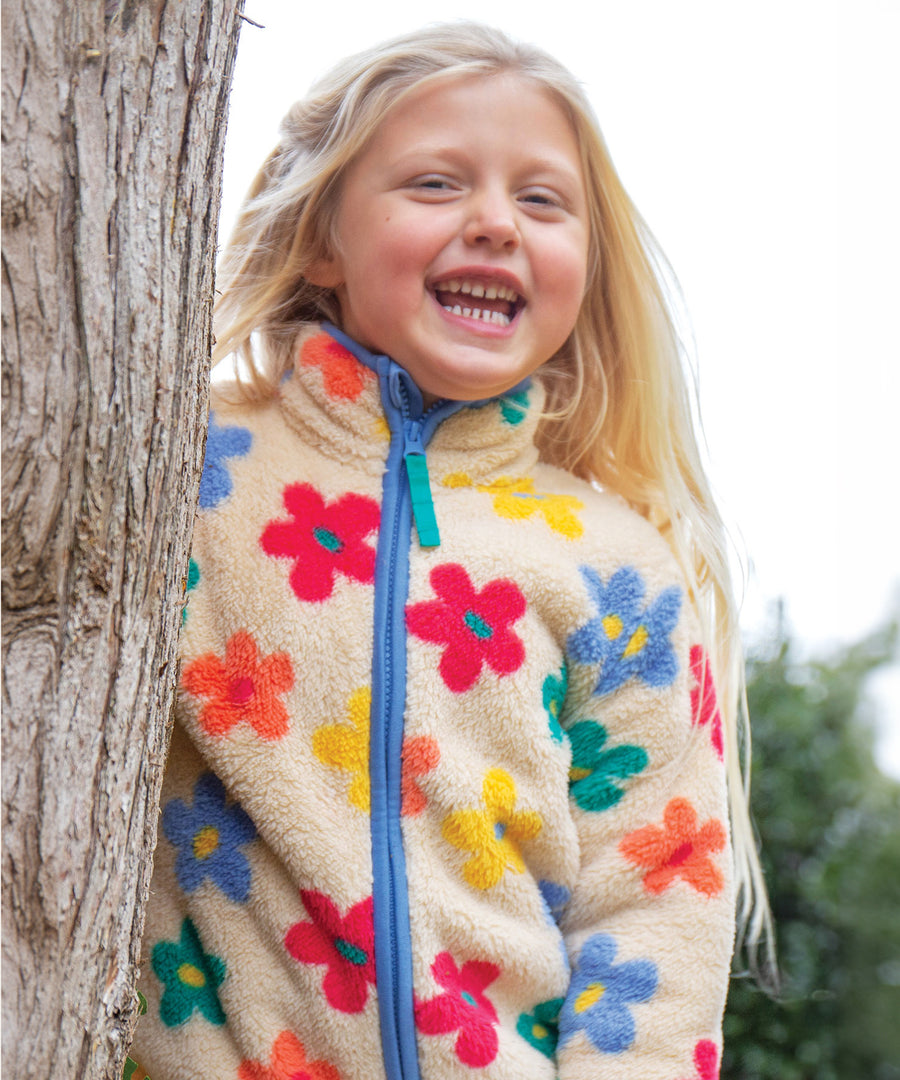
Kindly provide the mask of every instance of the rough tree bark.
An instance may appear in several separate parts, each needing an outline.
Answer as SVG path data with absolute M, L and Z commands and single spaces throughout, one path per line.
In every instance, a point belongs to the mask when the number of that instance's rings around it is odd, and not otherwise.
M 202 456 L 210 345 L 213 268 L 227 99 L 237 41 L 241 0 L 78 0 L 8 0 L 3 6 L 3 601 L 3 1069 L 9 1078 L 120 1077 L 135 1003 L 134 986 L 176 665 L 175 648 Z

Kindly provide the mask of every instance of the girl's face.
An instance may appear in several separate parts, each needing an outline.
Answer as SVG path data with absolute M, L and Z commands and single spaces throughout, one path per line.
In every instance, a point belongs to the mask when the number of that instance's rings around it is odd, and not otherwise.
M 372 351 L 391 356 L 408 371 L 427 398 L 478 399 L 504 393 L 542 365 L 562 346 L 575 325 L 585 287 L 589 239 L 587 198 L 576 138 L 567 117 L 546 92 L 520 76 L 466 77 L 428 87 L 412 95 L 391 111 L 345 176 L 336 225 L 337 253 L 308 275 L 315 284 L 337 289 L 344 331 Z

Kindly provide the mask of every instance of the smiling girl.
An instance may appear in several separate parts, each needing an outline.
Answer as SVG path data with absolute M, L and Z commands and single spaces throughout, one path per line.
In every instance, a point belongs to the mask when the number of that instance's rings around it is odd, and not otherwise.
M 730 834 L 733 829 L 745 913 L 761 889 L 740 788 L 736 738 L 737 644 L 721 529 L 698 459 L 684 377 L 650 238 L 617 179 L 587 103 L 572 76 L 544 54 L 473 23 L 427 29 L 348 60 L 293 109 L 249 194 L 224 259 L 217 317 L 218 353 L 243 361 L 243 373 L 214 393 L 185 617 L 178 715 L 167 769 L 141 986 L 149 1004 L 133 1051 L 154 1080 L 211 1076 L 241 1080 L 436 1080 L 482 1075 L 493 1080 L 681 1080 L 716 1077 L 735 916 Z M 733 776 L 730 830 L 725 773 Z

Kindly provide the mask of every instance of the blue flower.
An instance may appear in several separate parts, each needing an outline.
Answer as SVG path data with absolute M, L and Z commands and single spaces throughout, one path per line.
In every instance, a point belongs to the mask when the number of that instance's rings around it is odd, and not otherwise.
M 233 486 L 226 459 L 245 456 L 249 452 L 253 438 L 249 430 L 238 426 L 219 427 L 215 420 L 215 414 L 210 412 L 204 466 L 200 483 L 199 506 L 207 510 L 215 507 L 231 494 Z
M 614 938 L 606 934 L 596 934 L 587 940 L 581 951 L 559 1021 L 560 1046 L 582 1029 L 593 1046 L 603 1053 L 619 1053 L 628 1049 L 634 1042 L 636 1030 L 634 1020 L 627 1006 L 648 1001 L 658 988 L 657 965 L 646 959 L 628 961 L 618 965 L 613 964 L 617 949 Z
M 602 695 L 612 693 L 631 678 L 639 678 L 649 686 L 658 688 L 670 685 L 678 674 L 678 662 L 668 636 L 677 624 L 682 602 L 682 591 L 677 585 L 664 590 L 644 608 L 645 586 L 640 574 L 630 566 L 617 570 L 606 585 L 591 567 L 581 566 L 580 571 L 598 615 L 568 637 L 567 650 L 574 659 L 582 663 L 600 665 L 599 678 L 593 694 Z
M 571 897 L 571 892 L 566 886 L 546 880 L 541 880 L 538 884 L 538 888 L 550 916 L 554 923 L 558 922 Z
M 212 773 L 205 773 L 195 783 L 193 806 L 189 807 L 180 799 L 171 800 L 165 805 L 162 815 L 163 830 L 168 839 L 178 850 L 174 871 L 184 893 L 193 893 L 208 876 L 230 900 L 243 903 L 249 896 L 251 872 L 247 858 L 239 848 L 255 839 L 256 829 L 246 812 L 237 804 L 227 806 L 224 784 Z

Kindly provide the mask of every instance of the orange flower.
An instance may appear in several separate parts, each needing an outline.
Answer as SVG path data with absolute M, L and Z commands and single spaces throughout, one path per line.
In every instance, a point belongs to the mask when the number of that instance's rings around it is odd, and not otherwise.
M 436 768 L 440 761 L 440 751 L 436 741 L 431 736 L 423 736 L 404 738 L 402 753 L 402 815 L 407 816 L 417 816 L 424 810 L 427 804 L 426 795 L 416 782 Z
M 275 1039 L 271 1054 L 271 1065 L 267 1066 L 253 1060 L 245 1060 L 240 1066 L 238 1072 L 238 1080 L 340 1080 L 338 1070 L 326 1061 L 308 1061 L 304 1046 L 291 1031 L 282 1031 Z
M 626 836 L 619 846 L 626 859 L 647 870 L 643 877 L 644 888 L 653 895 L 662 894 L 678 876 L 698 892 L 711 897 L 720 893 L 725 883 L 722 872 L 710 858 L 710 854 L 723 851 L 726 841 L 726 832 L 721 822 L 711 818 L 698 828 L 698 815 L 687 799 L 677 798 L 670 801 L 665 808 L 663 826 L 649 825 Z
M 239 630 L 226 642 L 224 662 L 217 654 L 206 654 L 188 664 L 182 674 L 182 686 L 190 694 L 208 699 L 200 714 L 199 722 L 208 735 L 226 736 L 236 724 L 247 721 L 262 738 L 271 740 L 283 738 L 289 728 L 288 713 L 280 697 L 294 686 L 294 673 L 288 654 L 276 653 L 260 658 L 256 642 L 246 630 Z
M 300 360 L 303 365 L 309 367 L 320 367 L 322 374 L 324 387 L 329 397 L 333 399 L 355 401 L 360 395 L 366 383 L 375 378 L 375 373 L 363 365 L 345 348 L 324 332 L 305 341 L 301 349 Z

